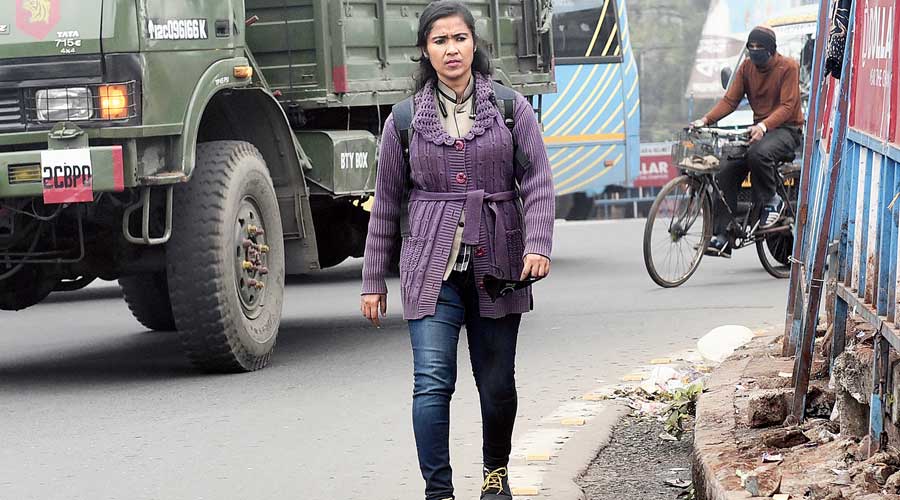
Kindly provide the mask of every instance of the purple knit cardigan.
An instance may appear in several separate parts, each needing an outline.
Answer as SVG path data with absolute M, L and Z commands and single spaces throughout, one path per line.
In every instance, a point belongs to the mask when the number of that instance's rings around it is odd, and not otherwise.
M 415 112 L 410 139 L 410 172 L 414 191 L 409 204 L 410 237 L 403 239 L 400 256 L 401 290 L 404 319 L 418 319 L 434 314 L 453 240 L 462 212 L 466 212 L 464 242 L 475 246 L 473 261 L 477 283 L 481 283 L 485 274 L 514 279 L 521 277 L 524 254 L 551 255 L 555 202 L 551 172 L 539 125 L 529 102 L 517 94 L 514 128 L 511 135 L 495 103 L 492 86 L 487 78 L 476 74 L 476 118 L 470 133 L 459 141 L 453 138 L 442 128 L 435 105 L 433 84 L 427 85 L 415 95 Z M 407 177 L 400 141 L 391 115 L 386 121 L 379 156 L 375 197 L 368 230 L 363 271 L 362 294 L 387 294 L 385 277 L 398 233 L 402 199 Z M 493 303 L 479 285 L 480 316 L 491 318 L 530 311 L 532 304 L 530 288 L 516 292 Z M 527 169 L 513 167 L 513 140 L 531 161 Z M 513 196 L 517 183 L 519 196 Z

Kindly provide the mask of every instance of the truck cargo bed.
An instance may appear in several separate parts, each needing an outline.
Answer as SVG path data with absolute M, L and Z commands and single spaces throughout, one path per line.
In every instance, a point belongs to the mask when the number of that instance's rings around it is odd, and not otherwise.
M 385 105 L 399 101 L 413 90 L 411 76 L 418 65 L 411 59 L 420 53 L 415 46 L 418 17 L 429 1 L 346 0 L 246 0 L 247 17 L 258 16 L 259 20 L 248 28 L 246 36 L 248 47 L 271 88 L 279 91 L 282 102 L 306 108 Z M 477 19 L 477 31 L 494 58 L 496 79 L 528 95 L 552 92 L 556 89 L 551 73 L 552 43 L 550 33 L 543 28 L 550 13 L 550 0 L 478 0 L 466 2 Z

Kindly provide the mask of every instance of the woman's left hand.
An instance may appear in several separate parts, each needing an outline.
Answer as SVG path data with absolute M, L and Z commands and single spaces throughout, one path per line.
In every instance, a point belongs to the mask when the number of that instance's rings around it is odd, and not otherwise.
M 524 258 L 524 268 L 520 279 L 523 280 L 529 277 L 543 278 L 550 274 L 550 259 L 544 256 L 537 254 L 527 254 Z

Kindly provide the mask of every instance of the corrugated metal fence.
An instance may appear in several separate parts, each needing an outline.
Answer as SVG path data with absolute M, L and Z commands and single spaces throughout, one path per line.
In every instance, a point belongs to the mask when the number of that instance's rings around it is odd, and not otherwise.
M 823 287 L 828 283 L 835 292 L 823 305 L 833 316 L 834 331 L 831 361 L 845 349 L 848 313 L 857 314 L 875 329 L 874 392 L 870 399 L 870 432 L 874 451 L 885 444 L 884 420 L 890 410 L 892 389 L 890 351 L 900 352 L 900 324 L 898 316 L 898 248 L 900 244 L 900 124 L 896 113 L 900 99 L 900 36 L 894 36 L 900 21 L 898 0 L 854 0 L 850 9 L 849 31 L 840 80 L 825 74 L 824 33 L 831 27 L 835 1 L 823 0 L 819 21 L 820 35 L 816 50 L 808 132 L 805 154 L 804 190 L 798 226 L 799 237 L 795 249 L 784 354 L 796 354 L 794 415 L 802 419 L 808 387 Z

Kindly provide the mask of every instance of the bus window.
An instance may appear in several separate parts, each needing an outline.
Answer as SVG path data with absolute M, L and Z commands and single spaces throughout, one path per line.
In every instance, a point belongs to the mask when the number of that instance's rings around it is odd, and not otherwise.
M 617 62 L 622 60 L 616 0 L 569 0 L 561 2 L 563 6 L 558 6 L 553 18 L 554 45 L 557 64 L 579 64 L 603 62 Z

